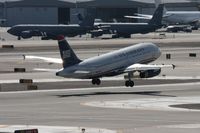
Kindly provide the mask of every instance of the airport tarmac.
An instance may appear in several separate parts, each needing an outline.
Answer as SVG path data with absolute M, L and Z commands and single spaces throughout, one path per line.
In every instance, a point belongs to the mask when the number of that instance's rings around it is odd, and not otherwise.
M 85 103 L 99 101 L 103 102 L 108 101 L 120 101 L 118 100 L 128 101 L 132 100 L 132 102 L 146 99 L 148 105 L 151 99 L 157 99 L 157 104 L 161 98 L 163 102 L 171 99 L 185 97 L 191 100 L 195 97 L 199 97 L 199 83 L 194 83 L 186 84 L 182 83 L 182 84 L 149 85 L 137 86 L 133 88 L 117 87 L 86 88 L 76 89 L 53 90 L 22 92 L 2 92 L 0 95 L 0 115 L 1 117 L 0 122 L 7 125 L 27 125 L 70 126 L 93 127 L 114 130 L 118 132 L 129 133 L 152 133 L 156 132 L 165 133 L 175 133 L 179 132 L 184 133 L 190 132 L 195 133 L 199 132 L 200 124 L 199 112 L 190 110 L 186 111 L 176 111 L 167 109 L 165 111 L 162 106 L 157 106 L 158 110 L 153 110 L 150 104 L 147 108 L 142 109 L 104 108 L 89 106 L 84 105 Z M 195 104 L 199 104 L 199 101 L 195 101 Z M 172 105 L 176 105 L 176 101 Z
M 159 59 L 151 64 L 172 64 L 176 65 L 176 69 L 169 68 L 165 68 L 159 76 L 151 79 L 135 79 L 136 85 L 133 89 L 124 87 L 124 82 L 123 75 L 111 78 L 102 78 L 103 82 L 101 86 L 92 86 L 89 80 L 81 80 L 67 79 L 56 77 L 54 72 L 37 72 L 34 68 L 41 68 L 60 69 L 61 65 L 48 63 L 37 60 L 24 60 L 22 55 L 33 55 L 49 57 L 56 57 L 60 59 L 56 41 L 43 41 L 37 40 L 17 41 L 15 40 L 2 42 L 3 45 L 12 44 L 16 46 L 14 49 L 0 49 L 0 87 L 2 92 L 0 94 L 0 125 L 33 125 L 50 126 L 73 127 L 83 127 L 99 129 L 106 129 L 114 131 L 118 133 L 175 133 L 179 132 L 184 133 L 198 133 L 200 128 L 199 108 L 200 90 L 199 92 L 200 78 L 199 70 L 200 66 L 200 39 L 198 33 L 187 34 L 179 33 L 175 38 L 171 37 L 167 39 L 152 39 L 154 34 L 145 35 L 146 37 L 139 37 L 135 40 L 131 39 L 101 40 L 93 40 L 69 39 L 78 54 L 82 59 L 95 56 L 127 46 L 139 42 L 146 42 L 150 41 L 157 42 L 161 49 L 162 55 Z M 19 84 L 19 79 L 33 79 L 35 85 L 38 85 L 39 90 L 31 91 L 25 91 L 27 84 Z M 26 68 L 26 72 L 22 73 L 13 73 L 14 68 L 20 68 L 22 67 Z M 166 54 L 171 54 L 171 59 L 166 59 Z M 189 57 L 190 53 L 196 54 L 196 57 Z

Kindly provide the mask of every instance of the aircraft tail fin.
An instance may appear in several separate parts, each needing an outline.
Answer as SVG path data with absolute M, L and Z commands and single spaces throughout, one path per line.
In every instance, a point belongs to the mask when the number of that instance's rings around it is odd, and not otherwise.
M 85 26 L 88 27 L 86 26 L 90 27 L 94 26 L 95 17 L 96 15 L 96 11 L 93 9 L 92 9 L 88 11 L 86 16 L 84 17 L 80 14 L 77 15 L 78 18 L 80 22 L 79 25 L 81 26 Z
M 64 68 L 69 67 L 76 64 L 80 63 L 81 61 L 76 55 L 68 43 L 64 36 L 61 35 L 57 37 L 59 49 L 60 51 L 61 58 L 63 62 L 63 66 Z
M 149 22 L 150 25 L 158 25 L 158 26 L 162 25 L 162 21 L 163 15 L 164 4 L 160 4 L 154 13 L 152 18 Z
M 158 8 L 160 4 L 164 4 L 162 0 L 155 0 L 155 4 L 156 8 Z M 163 14 L 166 14 L 167 10 L 165 6 L 164 5 Z

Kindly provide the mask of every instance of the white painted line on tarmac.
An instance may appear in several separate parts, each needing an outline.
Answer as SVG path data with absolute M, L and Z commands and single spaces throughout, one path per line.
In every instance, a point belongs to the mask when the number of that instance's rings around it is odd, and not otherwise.
M 91 106 L 95 107 L 110 108 L 128 109 L 146 110 L 150 110 L 167 111 L 197 111 L 199 112 L 200 110 L 195 109 L 191 109 L 181 108 L 169 107 L 172 105 L 190 104 L 200 104 L 200 96 L 196 97 L 179 97 L 161 98 L 152 98 L 134 99 L 127 100 L 113 101 L 97 101 L 85 103 L 83 105 Z
M 53 126 L 48 126 L 26 125 L 10 125 L 12 126 L 6 125 L 0 125 L 0 132 L 14 132 L 15 130 L 32 129 L 38 129 L 38 132 L 41 133 L 81 133 L 83 128 L 84 130 L 85 128 L 85 132 L 88 133 L 116 133 L 116 131 L 106 129 L 96 128 L 80 127 L 69 127 Z
M 181 124 L 179 125 L 173 125 L 159 126 L 159 128 L 165 127 L 163 128 L 174 128 L 179 129 L 177 128 L 184 129 L 200 129 L 200 124 Z
M 39 83 L 43 82 L 41 83 L 56 82 L 65 82 L 80 81 L 92 81 L 89 79 L 78 79 L 62 78 L 63 79 L 55 78 L 52 78 L 48 79 L 33 79 L 34 84 L 35 83 Z M 156 80 L 162 79 L 165 80 L 185 80 L 200 79 L 200 76 L 193 76 L 195 77 L 189 76 L 166 76 L 162 77 L 158 77 L 146 79 L 143 80 L 153 80 L 151 79 Z M 103 78 L 102 81 L 117 81 L 124 80 L 124 78 L 122 77 L 113 77 L 111 78 Z M 18 83 L 19 83 L 19 80 L 13 79 L 9 80 L 0 80 L 0 84 Z
M 0 95 L 3 94 L 20 94 L 24 93 L 22 94 L 33 93 L 40 93 L 55 92 L 66 92 L 81 91 L 85 91 L 100 90 L 114 90 L 123 88 L 127 88 L 124 86 L 117 86 L 115 87 L 98 87 L 82 88 L 66 89 L 58 89 L 44 90 L 40 90 L 26 91 L 22 91 L 6 92 L 1 92 Z M 200 82 L 193 82 L 191 83 L 181 83 L 169 84 L 165 84 L 149 85 L 144 85 L 132 87 L 134 88 L 132 89 L 137 88 L 147 88 L 162 87 L 171 87 L 184 86 L 199 85 L 200 85 Z M 181 87 L 180 88 L 181 90 Z

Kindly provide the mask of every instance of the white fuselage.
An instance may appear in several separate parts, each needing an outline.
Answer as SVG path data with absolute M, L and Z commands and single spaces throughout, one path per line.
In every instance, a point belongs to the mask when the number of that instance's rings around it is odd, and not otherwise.
M 189 24 L 194 22 L 200 20 L 200 12 L 198 11 L 167 11 L 163 18 L 163 22 L 164 21 L 171 24 Z
M 135 45 L 125 48 L 95 57 L 90 58 L 83 61 L 78 64 L 65 68 L 58 72 L 57 75 L 58 76 L 69 78 L 87 79 L 103 77 L 111 74 L 118 75 L 123 73 L 123 70 L 132 65 L 136 63 L 141 63 L 145 64 L 150 62 L 153 61 L 159 57 L 161 53 L 158 47 L 155 45 L 151 43 L 143 43 Z

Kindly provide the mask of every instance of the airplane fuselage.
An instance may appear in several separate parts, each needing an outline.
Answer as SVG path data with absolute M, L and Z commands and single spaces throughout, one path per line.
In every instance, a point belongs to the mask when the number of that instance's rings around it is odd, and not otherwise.
M 32 33 L 34 37 L 35 36 L 43 36 L 42 33 L 44 33 L 52 35 L 59 35 L 61 34 L 67 36 L 75 36 L 83 34 L 84 34 L 92 27 L 87 27 L 81 26 L 77 24 L 69 25 L 42 25 L 32 24 L 34 25 L 26 24 L 22 25 L 18 25 L 11 27 L 12 28 L 8 30 L 8 34 L 9 33 L 16 36 L 22 36 L 23 34 L 23 32 L 25 32 L 29 31 L 31 35 Z
M 119 34 L 123 34 L 121 35 L 126 34 L 124 35 L 131 34 L 135 34 L 139 33 L 143 34 L 151 32 L 153 32 L 157 29 L 162 27 L 161 25 L 159 26 L 154 25 L 150 25 L 147 23 L 100 23 L 95 25 L 107 26 L 110 28 L 108 29 L 114 32 L 117 32 Z
M 175 12 L 171 11 L 167 11 L 163 18 L 163 21 L 167 22 L 171 24 L 189 24 L 194 22 L 200 20 L 200 12 L 198 11 L 174 11 Z
M 143 43 L 125 48 L 115 51 L 99 56 L 87 59 L 83 61 L 76 65 L 69 67 L 65 68 L 57 73 L 57 77 L 58 76 L 69 78 L 73 78 L 90 79 L 97 78 L 105 76 L 115 76 L 123 73 L 126 68 L 131 65 L 136 63 L 140 63 L 145 64 L 153 61 L 159 57 L 161 53 L 158 47 L 155 45 L 151 43 Z

